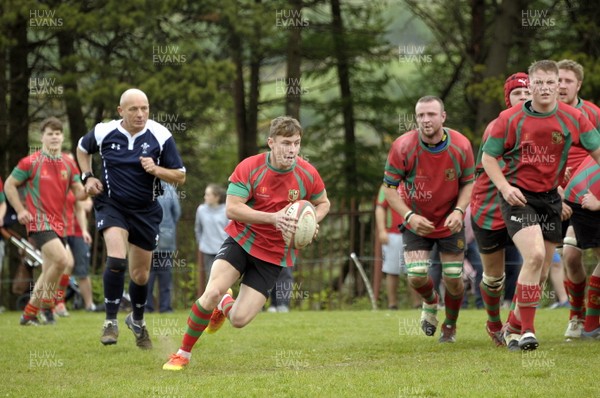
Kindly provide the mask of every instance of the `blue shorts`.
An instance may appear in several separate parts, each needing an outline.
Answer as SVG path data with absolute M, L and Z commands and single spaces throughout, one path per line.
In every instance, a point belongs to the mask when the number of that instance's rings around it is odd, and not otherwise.
M 75 236 L 67 236 L 67 243 L 72 253 L 74 260 L 74 265 L 72 275 L 79 278 L 83 278 L 89 276 L 90 258 L 90 246 L 84 241 L 83 237 Z
M 128 231 L 128 242 L 145 250 L 154 251 L 157 246 L 159 237 L 159 225 L 162 220 L 163 213 L 161 205 L 156 201 L 146 208 L 131 209 L 123 206 L 117 202 L 104 195 L 94 198 L 94 204 L 96 224 L 98 231 L 102 231 L 110 227 L 117 227 L 122 228 Z
M 406 274 L 406 269 L 404 261 L 404 252 L 402 234 L 398 233 L 388 233 L 389 244 L 382 244 L 383 263 L 382 270 L 385 274 L 400 275 L 400 273 Z

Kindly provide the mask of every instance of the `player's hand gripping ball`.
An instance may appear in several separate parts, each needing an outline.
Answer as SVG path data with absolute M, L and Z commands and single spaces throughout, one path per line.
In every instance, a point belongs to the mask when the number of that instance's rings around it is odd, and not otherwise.
M 309 245 L 312 241 L 316 232 L 317 227 L 316 212 L 314 206 L 308 201 L 304 200 L 300 200 L 290 205 L 286 212 L 286 216 L 297 218 L 297 227 L 295 232 L 284 232 L 283 237 L 286 244 L 289 247 L 297 249 L 301 249 Z

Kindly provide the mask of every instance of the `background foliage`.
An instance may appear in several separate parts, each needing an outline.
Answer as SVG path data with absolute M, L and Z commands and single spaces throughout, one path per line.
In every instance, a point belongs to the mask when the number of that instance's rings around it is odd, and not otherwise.
M 336 210 L 350 211 L 371 206 L 381 178 L 387 151 L 394 138 L 415 126 L 413 112 L 415 100 L 426 94 L 440 95 L 446 104 L 448 125 L 466 134 L 476 148 L 485 125 L 503 108 L 502 82 L 508 74 L 525 70 L 534 59 L 570 57 L 582 63 L 587 71 L 581 95 L 597 103 L 600 99 L 599 31 L 600 9 L 591 2 L 575 0 L 474 0 L 470 1 L 356 0 L 218 0 L 132 0 L 127 2 L 112 0 L 0 0 L 0 175 L 6 177 L 19 160 L 39 145 L 38 122 L 51 114 L 67 121 L 68 149 L 73 149 L 78 139 L 97 123 L 118 117 L 116 108 L 120 94 L 128 87 L 139 87 L 149 95 L 152 117 L 171 128 L 188 170 L 187 184 L 179 188 L 184 212 L 179 231 L 181 256 L 195 262 L 193 224 L 195 209 L 202 201 L 204 187 L 211 182 L 225 183 L 235 164 L 242 158 L 265 149 L 265 138 L 270 119 L 285 112 L 299 118 L 306 131 L 302 154 L 320 169 Z M 358 236 L 347 244 L 352 251 L 361 245 Z

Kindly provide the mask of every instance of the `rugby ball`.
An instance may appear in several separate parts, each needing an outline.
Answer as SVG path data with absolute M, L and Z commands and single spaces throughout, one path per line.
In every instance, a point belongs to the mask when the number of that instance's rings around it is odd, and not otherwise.
M 317 228 L 316 214 L 314 206 L 309 201 L 303 200 L 299 200 L 290 205 L 286 211 L 286 216 L 297 218 L 297 227 L 295 232 L 291 232 L 283 233 L 283 237 L 286 244 L 289 247 L 297 249 L 301 249 L 307 246 L 311 243 Z

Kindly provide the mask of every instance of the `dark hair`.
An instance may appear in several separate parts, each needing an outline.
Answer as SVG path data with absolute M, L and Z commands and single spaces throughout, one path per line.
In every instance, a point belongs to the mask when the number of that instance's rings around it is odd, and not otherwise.
M 212 183 L 207 186 L 218 198 L 219 205 L 225 203 L 226 199 L 226 191 L 221 185 L 214 183 Z
M 54 132 L 54 130 L 58 130 L 63 131 L 63 125 L 61 121 L 57 118 L 52 116 L 45 119 L 41 122 L 40 127 L 40 131 L 43 133 L 46 129 L 47 128 L 51 128 Z

